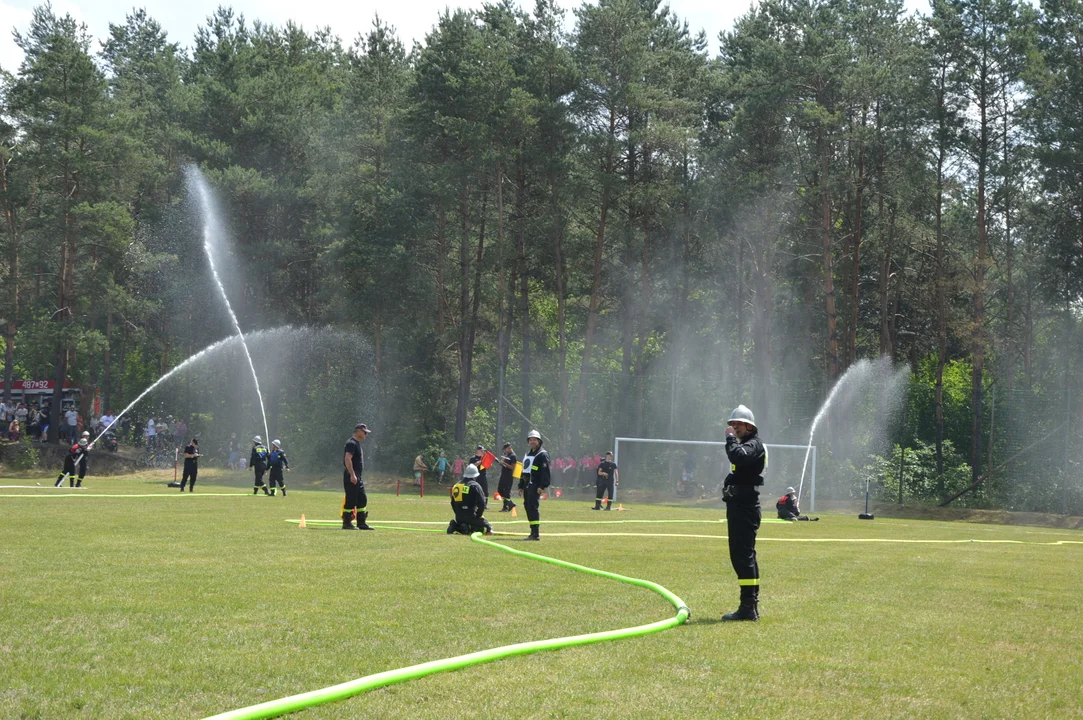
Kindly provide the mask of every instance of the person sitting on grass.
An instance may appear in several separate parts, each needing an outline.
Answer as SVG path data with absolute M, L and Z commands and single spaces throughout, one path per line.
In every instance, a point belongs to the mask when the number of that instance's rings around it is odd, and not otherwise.
M 470 463 L 466 468 L 462 480 L 451 487 L 451 505 L 456 517 L 449 524 L 447 531 L 449 535 L 457 533 L 468 535 L 474 532 L 482 532 L 486 535 L 492 535 L 491 523 L 482 517 L 486 505 L 484 493 L 481 486 L 477 480 L 480 474 L 476 465 Z
M 776 504 L 776 508 L 779 519 L 791 521 L 818 521 L 819 517 L 812 517 L 800 514 L 798 502 L 794 488 L 788 487 L 785 495 L 781 496 Z

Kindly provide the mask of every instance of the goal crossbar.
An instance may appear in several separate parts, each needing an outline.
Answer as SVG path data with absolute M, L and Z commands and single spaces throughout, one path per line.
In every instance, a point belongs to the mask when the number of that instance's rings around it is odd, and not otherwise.
M 683 445 L 691 445 L 721 447 L 725 448 L 726 442 L 652 438 L 616 437 L 614 444 L 614 463 L 619 466 L 619 458 L 620 442 L 626 442 Z M 809 512 L 815 512 L 816 473 L 817 445 L 811 445 Z M 808 451 L 809 446 L 803 445 L 772 444 L 765 444 L 766 449 L 783 449 Z

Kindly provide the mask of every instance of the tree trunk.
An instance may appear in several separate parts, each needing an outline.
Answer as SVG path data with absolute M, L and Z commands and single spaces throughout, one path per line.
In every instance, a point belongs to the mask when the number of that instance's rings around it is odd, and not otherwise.
M 598 228 L 595 236 L 591 294 L 589 304 L 581 370 L 578 385 L 576 406 L 574 414 L 576 431 L 580 427 L 588 375 L 596 325 L 606 225 L 610 204 L 608 181 L 614 170 L 615 151 L 614 147 L 616 132 L 616 114 L 611 110 L 609 116 L 609 147 L 606 160 L 605 181 L 603 185 Z
M 945 493 L 943 456 L 944 426 L 943 378 L 947 360 L 948 344 L 945 257 L 945 241 L 943 228 L 944 172 L 945 157 L 947 153 L 947 124 L 945 114 L 947 71 L 943 66 L 940 70 L 938 90 L 938 114 L 939 118 L 935 213 L 936 255 L 936 307 L 938 342 L 938 348 L 935 387 L 935 431 L 937 482 L 937 495 L 942 498 Z
M 984 326 L 985 322 L 985 269 L 988 238 L 986 222 L 986 167 L 989 142 L 986 105 L 981 102 L 981 133 L 978 166 L 977 206 L 978 243 L 975 267 L 975 280 L 972 322 L 973 327 L 972 356 L 972 379 L 971 426 L 972 442 L 971 453 L 972 477 L 975 482 L 981 475 L 982 459 L 982 420 L 983 388 L 982 383 L 985 352 Z
M 520 149 L 516 159 L 516 190 L 515 207 L 516 241 L 519 269 L 519 313 L 522 327 L 520 373 L 522 412 L 527 417 L 531 417 L 532 408 L 531 397 L 531 324 L 529 300 L 529 280 L 525 225 L 525 201 L 526 197 L 525 184 L 524 160 Z M 521 436 L 525 436 L 531 429 L 527 421 L 522 419 Z
M 848 347 L 850 352 L 849 359 L 850 363 L 856 362 L 857 353 L 856 345 L 859 309 L 860 275 L 860 250 L 862 238 L 862 225 L 864 177 L 864 150 L 862 146 L 859 151 L 857 175 L 857 182 L 855 190 L 855 216 L 852 249 L 850 319 Z M 865 123 L 864 113 L 862 119 L 862 127 Z
M 469 317 L 470 301 L 469 244 L 471 226 L 469 210 L 470 190 L 468 183 L 464 181 L 460 193 L 460 204 L 461 236 L 459 246 L 460 281 L 458 358 L 459 376 L 455 429 L 455 441 L 460 445 L 465 442 L 467 406 L 469 402 L 467 376 L 467 358 L 470 350 L 467 346 L 469 335 Z
M 447 253 L 446 234 L 446 227 L 447 223 L 445 195 L 441 193 L 438 207 L 437 252 L 436 272 L 437 284 L 437 337 L 442 339 L 446 323 L 445 312 L 446 292 L 445 277 L 445 261 Z
M 821 165 L 820 172 L 821 194 L 821 232 L 824 257 L 824 288 L 826 301 L 827 323 L 827 356 L 828 385 L 833 386 L 838 379 L 839 371 L 838 339 L 837 334 L 837 320 L 833 271 L 832 238 L 831 198 L 829 182 L 830 158 L 830 146 L 821 135 Z
M 20 282 L 20 245 L 22 230 L 17 221 L 15 206 L 9 201 L 4 207 L 5 225 L 9 242 L 8 295 L 8 320 L 4 332 L 5 348 L 4 371 L 3 378 L 4 384 L 3 403 L 10 406 L 13 381 L 14 352 L 18 327 L 18 319 L 20 312 L 19 286 Z M 8 189 L 7 178 L 7 162 L 4 154 L 0 152 L 0 193 L 6 194 Z
M 568 448 L 569 410 L 569 384 L 567 372 L 567 355 L 565 293 L 565 270 L 563 254 L 563 224 L 559 218 L 559 199 L 554 179 L 550 185 L 554 232 L 554 243 L 558 321 L 558 360 L 560 395 L 560 405 L 561 447 Z

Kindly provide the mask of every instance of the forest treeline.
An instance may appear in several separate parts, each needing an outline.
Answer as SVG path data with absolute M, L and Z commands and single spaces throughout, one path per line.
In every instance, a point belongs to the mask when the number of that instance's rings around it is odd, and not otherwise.
M 26 59 L 4 73 L 0 98 L 0 204 L 4 380 L 49 377 L 99 389 L 106 406 L 116 409 L 185 357 L 231 332 L 211 287 L 196 220 L 185 209 L 184 167 L 198 165 L 221 194 L 237 254 L 234 299 L 242 328 L 328 324 L 354 331 L 371 347 L 376 414 L 385 451 L 406 461 L 422 447 L 491 444 L 495 425 L 518 437 L 527 416 L 570 454 L 609 445 L 615 435 L 692 438 L 715 433 L 734 404 L 747 401 L 774 438 L 805 439 L 811 417 L 836 379 L 858 359 L 889 355 L 913 368 L 905 411 L 891 441 L 926 459 L 928 478 L 913 493 L 935 499 L 982 479 L 983 502 L 1036 509 L 1082 508 L 1079 298 L 1083 292 L 1083 7 L 1079 0 L 938 0 L 920 17 L 893 0 L 763 0 L 717 38 L 705 38 L 656 0 L 601 0 L 566 15 L 552 0 L 539 0 L 530 13 L 509 1 L 442 13 L 424 40 L 410 49 L 382 21 L 351 42 L 326 29 L 269 26 L 220 8 L 185 45 L 142 11 L 133 11 L 100 40 L 46 4 L 15 37 Z

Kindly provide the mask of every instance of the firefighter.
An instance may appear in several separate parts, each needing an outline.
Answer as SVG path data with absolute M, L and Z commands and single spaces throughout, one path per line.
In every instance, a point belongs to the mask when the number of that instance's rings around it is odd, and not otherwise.
M 354 433 L 345 445 L 343 483 L 345 496 L 342 508 L 342 530 L 374 530 L 367 523 L 367 495 L 365 491 L 363 476 L 363 450 L 360 444 L 371 432 L 364 423 L 358 423 L 355 427 Z M 352 518 L 356 514 L 357 524 L 356 528 L 352 523 Z
M 617 466 L 613 461 L 614 456 L 612 450 L 605 454 L 605 460 L 598 466 L 596 489 L 596 503 L 592 510 L 602 510 L 602 502 L 604 497 L 606 502 L 604 510 L 611 511 L 611 504 L 615 491 L 616 484 L 619 478 Z
M 511 500 L 512 484 L 514 477 L 515 466 L 518 460 L 510 443 L 505 443 L 503 446 L 504 455 L 499 460 L 502 467 L 497 491 L 503 501 L 503 505 L 500 512 L 508 512 L 517 505 Z
M 199 447 L 197 438 L 192 438 L 189 445 L 184 448 L 184 463 L 182 479 L 180 485 L 180 492 L 184 492 L 185 484 L 189 483 L 189 493 L 194 492 L 194 486 L 197 478 L 198 470 Z
M 776 504 L 776 509 L 779 519 L 791 521 L 818 521 L 819 517 L 812 517 L 800 514 L 799 505 L 794 488 L 788 487 L 785 494 L 779 498 Z
M 268 458 L 270 495 L 276 496 L 276 481 L 278 488 L 281 488 L 282 496 L 286 497 L 286 489 L 284 485 L 284 481 L 283 470 L 290 472 L 289 462 L 285 454 L 281 448 L 281 441 L 276 439 L 272 443 L 272 448 Z
M 254 486 L 253 495 L 258 494 L 261 487 L 265 495 L 270 495 L 266 486 L 263 481 L 263 477 L 267 469 L 268 452 L 267 448 L 263 445 L 261 437 L 257 435 L 253 439 L 253 444 L 249 461 L 249 466 L 254 470 Z
M 458 533 L 468 535 L 474 532 L 482 532 L 486 535 L 492 535 L 491 523 L 482 516 L 485 509 L 485 499 L 482 493 L 482 489 L 477 480 L 480 474 L 478 468 L 473 464 L 469 464 L 465 469 L 463 478 L 450 489 L 451 505 L 456 517 L 448 524 L 447 535 Z
M 524 540 L 539 541 L 540 523 L 540 496 L 550 485 L 550 461 L 547 451 L 542 448 L 542 439 L 538 430 L 531 430 L 528 434 L 528 449 L 523 460 L 523 469 L 518 487 L 520 495 L 524 497 L 524 504 L 530 526 L 530 535 Z
M 767 452 L 760 438 L 752 411 L 740 404 L 731 414 L 726 429 L 726 453 L 732 469 L 723 482 L 723 498 L 727 506 L 728 541 L 731 563 L 737 575 L 740 592 L 740 604 L 737 611 L 723 615 L 722 621 L 758 621 L 759 571 L 755 547 L 756 535 L 761 523 L 761 510 L 758 487 L 764 484 L 763 473 L 767 465 Z
M 481 463 L 486 451 L 483 445 L 476 446 L 475 455 L 471 457 L 468 463 L 475 465 L 479 472 L 477 481 L 483 490 L 483 495 L 487 504 L 488 494 L 487 469 L 482 467 Z
M 65 477 L 69 479 L 69 487 L 81 487 L 81 483 L 86 474 L 88 467 L 88 457 L 90 449 L 89 442 L 89 432 L 84 432 L 78 441 L 70 447 L 64 461 L 63 471 L 56 482 L 54 487 L 60 487 Z M 74 477 L 78 472 L 78 478 Z

